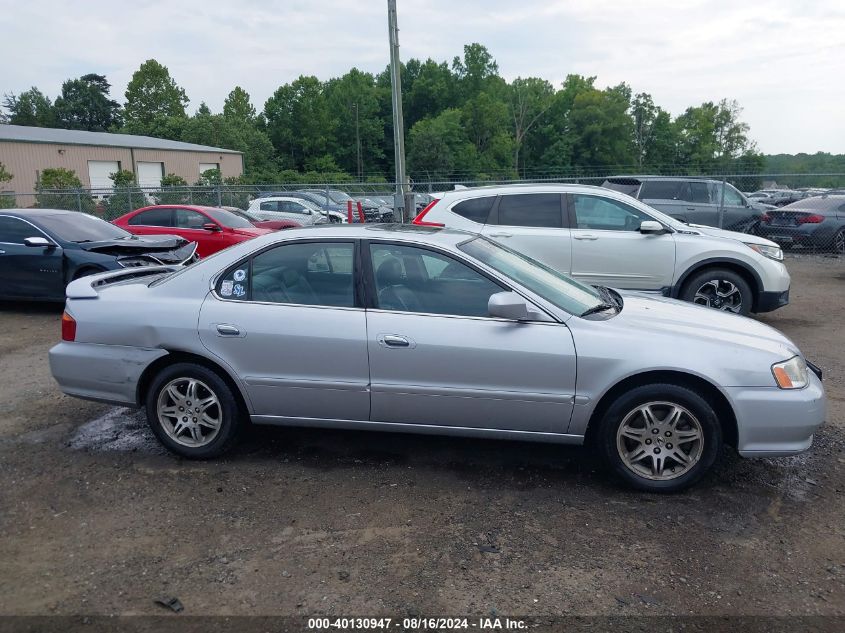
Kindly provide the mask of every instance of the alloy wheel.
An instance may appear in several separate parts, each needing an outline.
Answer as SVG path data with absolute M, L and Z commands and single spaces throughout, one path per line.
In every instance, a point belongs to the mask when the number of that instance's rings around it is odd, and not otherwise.
M 696 291 L 693 299 L 693 303 L 720 310 L 739 314 L 741 313 L 743 297 L 738 287 L 730 281 L 723 279 L 711 279 L 702 284 Z
M 638 476 L 655 481 L 665 481 L 675 479 L 690 471 L 700 460 L 704 446 L 704 435 L 701 423 L 688 409 L 671 402 L 654 401 L 636 407 L 624 417 L 616 433 L 616 444 L 619 455 L 625 467 Z
M 213 441 L 220 431 L 222 419 L 222 409 L 217 395 L 203 382 L 195 378 L 181 377 L 168 382 L 161 390 L 157 402 L 157 416 L 162 428 L 171 439 L 181 445 L 194 448 L 204 446 Z
M 833 249 L 835 253 L 840 254 L 845 254 L 845 230 L 841 230 L 834 235 L 833 244 Z

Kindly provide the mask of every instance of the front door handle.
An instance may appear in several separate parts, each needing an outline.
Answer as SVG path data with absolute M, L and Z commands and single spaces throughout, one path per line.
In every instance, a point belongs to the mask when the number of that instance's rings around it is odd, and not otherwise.
M 227 324 L 218 324 L 216 327 L 219 336 L 232 336 L 236 337 L 241 335 L 239 328 L 233 325 Z
M 508 233 L 490 233 L 489 235 L 492 237 L 496 237 L 507 238 L 512 237 L 512 234 Z
M 0 250 L 0 255 L 4 254 L 7 252 L 4 250 Z
M 686 207 L 686 210 L 689 211 L 694 211 L 697 209 L 694 207 Z
M 385 335 L 382 337 L 382 341 L 386 346 L 393 347 L 410 347 L 410 341 L 406 338 L 402 336 L 396 335 Z
M 591 241 L 596 240 L 599 238 L 595 235 L 591 234 L 577 234 L 573 236 L 573 238 L 579 240 L 587 240 Z

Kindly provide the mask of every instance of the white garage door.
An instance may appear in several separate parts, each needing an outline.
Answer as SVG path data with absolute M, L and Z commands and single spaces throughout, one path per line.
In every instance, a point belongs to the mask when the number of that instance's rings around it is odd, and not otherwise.
M 138 162 L 136 166 L 137 168 L 137 178 L 138 184 L 142 187 L 159 188 L 164 174 L 164 164 L 161 162 Z
M 88 161 L 89 180 L 91 189 L 112 189 L 113 183 L 109 176 L 113 173 L 120 171 L 120 165 L 119 161 Z

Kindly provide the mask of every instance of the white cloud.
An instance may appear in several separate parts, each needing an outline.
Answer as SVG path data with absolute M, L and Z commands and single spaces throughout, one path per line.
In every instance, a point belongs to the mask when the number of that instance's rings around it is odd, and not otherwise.
M 845 69 L 845 6 L 838 0 L 780 0 L 742 4 L 727 0 L 642 0 L 636 3 L 609 0 L 513 1 L 398 0 L 401 56 L 451 60 L 467 42 L 481 42 L 491 50 L 504 77 L 541 76 L 558 85 L 569 72 L 596 76 L 599 86 L 627 81 L 635 92 L 650 92 L 658 103 L 676 115 L 688 106 L 725 97 L 738 99 L 760 149 L 767 152 L 845 152 L 845 118 L 840 115 L 845 93 L 841 78 Z M 121 101 L 127 81 L 143 60 L 154 58 L 165 64 L 192 100 L 191 109 L 204 100 L 216 111 L 234 85 L 245 87 L 259 108 L 278 86 L 306 73 L 325 78 L 341 74 L 353 66 L 379 73 L 388 63 L 386 3 L 382 1 L 290 0 L 285 2 L 198 0 L 136 0 L 131 3 L 89 0 L 74 3 L 0 0 L 0 12 L 6 18 L 0 53 L 4 61 L 0 92 L 19 92 L 35 85 L 55 97 L 63 80 L 89 72 L 105 73 L 114 86 L 113 96 Z

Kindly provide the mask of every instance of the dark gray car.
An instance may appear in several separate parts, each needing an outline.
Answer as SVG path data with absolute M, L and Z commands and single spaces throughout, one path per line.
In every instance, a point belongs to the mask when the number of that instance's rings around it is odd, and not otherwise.
M 758 227 L 763 213 L 774 206 L 750 200 L 728 182 L 724 184 L 720 180 L 686 177 L 648 176 L 615 176 L 606 179 L 602 186 L 625 193 L 682 222 L 717 227 L 740 232 L 752 232 Z
M 845 254 L 845 195 L 827 195 L 807 198 L 766 213 L 759 228 L 759 234 L 785 247 L 800 246 L 833 251 L 839 254 Z

